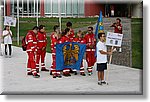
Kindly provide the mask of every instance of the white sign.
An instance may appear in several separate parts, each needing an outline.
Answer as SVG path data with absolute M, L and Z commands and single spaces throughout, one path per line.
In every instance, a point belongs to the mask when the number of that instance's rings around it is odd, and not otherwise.
M 15 27 L 16 25 L 16 18 L 5 16 L 4 19 L 4 25 L 7 25 Z
M 106 45 L 111 46 L 121 47 L 122 42 L 123 34 L 115 33 L 111 32 L 107 32 L 106 43 Z

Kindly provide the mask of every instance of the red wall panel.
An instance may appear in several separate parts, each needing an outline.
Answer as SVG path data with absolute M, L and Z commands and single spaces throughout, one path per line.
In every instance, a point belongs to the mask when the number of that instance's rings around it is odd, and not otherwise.
M 95 2 L 90 1 L 86 2 L 85 0 L 84 8 L 84 12 L 85 16 L 92 16 L 99 15 L 100 9 L 103 13 L 104 16 L 105 10 L 105 6 L 106 5 Z
M 44 0 L 40 0 L 40 16 L 43 16 L 41 17 L 45 16 L 45 13 L 44 10 L 45 12 L 44 7 Z
M 6 16 L 10 16 L 11 12 L 11 7 L 10 0 L 6 0 Z

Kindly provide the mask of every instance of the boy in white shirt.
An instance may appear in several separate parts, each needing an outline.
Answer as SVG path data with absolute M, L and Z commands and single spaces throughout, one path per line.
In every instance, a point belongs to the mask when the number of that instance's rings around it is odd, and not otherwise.
M 98 85 L 106 84 L 105 80 L 104 79 L 104 70 L 108 69 L 107 68 L 107 55 L 111 55 L 112 53 L 112 51 L 108 52 L 107 49 L 106 44 L 105 46 L 105 41 L 106 37 L 105 39 L 105 33 L 99 33 L 98 36 L 99 41 L 96 46 L 97 52 L 97 64 L 98 78 Z

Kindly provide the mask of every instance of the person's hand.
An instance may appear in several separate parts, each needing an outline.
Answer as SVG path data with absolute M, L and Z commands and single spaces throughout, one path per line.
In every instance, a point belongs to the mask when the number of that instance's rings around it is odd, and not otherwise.
M 34 52 L 35 56 L 37 53 L 35 50 Z
M 112 51 L 110 51 L 109 53 L 108 51 L 108 55 L 112 55 Z
M 43 47 L 42 49 L 43 51 L 46 50 L 46 47 Z
M 90 45 L 89 48 L 93 48 L 93 45 Z

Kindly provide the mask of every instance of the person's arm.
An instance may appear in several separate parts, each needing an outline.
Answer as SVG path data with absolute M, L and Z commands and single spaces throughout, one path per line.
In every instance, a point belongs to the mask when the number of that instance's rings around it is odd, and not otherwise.
M 45 34 L 44 41 L 45 39 L 44 45 L 42 49 L 42 50 L 46 50 L 47 45 L 47 41 L 46 32 Z
M 112 50 L 108 51 L 104 51 L 105 48 L 104 47 L 102 44 L 99 44 L 97 47 L 97 48 L 101 54 L 107 55 L 111 55 L 112 54 Z
M 9 31 L 11 38 L 13 36 L 12 33 L 12 31 Z
M 9 31 L 6 35 L 5 32 L 3 32 L 3 37 L 5 37 L 9 35 L 11 35 Z
M 85 37 L 86 43 L 86 48 L 91 48 L 91 45 L 89 41 L 88 40 L 90 39 L 86 33 Z
M 108 55 L 112 55 L 112 51 L 110 51 L 106 52 L 102 50 L 98 51 L 102 54 Z
M 34 47 L 35 49 L 33 42 L 33 37 L 28 31 L 28 34 L 26 36 L 26 41 L 28 48 L 26 51 L 28 52 L 33 51 L 34 51 Z

